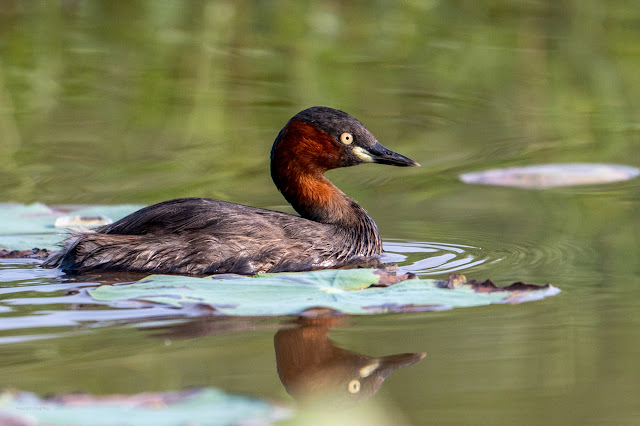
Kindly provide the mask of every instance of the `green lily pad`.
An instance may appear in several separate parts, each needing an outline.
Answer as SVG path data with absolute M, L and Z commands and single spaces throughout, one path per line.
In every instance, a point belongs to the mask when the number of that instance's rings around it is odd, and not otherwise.
M 351 270 L 328 270 L 293 273 L 265 274 L 252 277 L 220 278 L 210 277 L 204 278 L 162 275 L 153 275 L 134 283 L 117 285 L 103 285 L 88 292 L 96 301 L 111 302 L 130 300 L 139 300 L 168 305 L 178 308 L 192 304 L 207 305 L 215 310 L 216 314 L 243 316 L 269 316 L 298 315 L 312 309 L 323 308 L 342 313 L 356 315 L 448 309 L 502 303 L 516 303 L 539 299 L 557 294 L 560 290 L 550 285 L 540 286 L 517 284 L 504 288 L 495 287 L 491 282 L 480 283 L 469 281 L 463 276 L 452 276 L 449 282 L 429 279 L 410 279 L 383 287 L 370 287 L 384 285 L 389 273 L 372 269 L 355 269 Z
M 69 209 L 57 209 L 38 203 L 29 205 L 5 203 L 0 205 L 0 249 L 13 250 L 28 250 L 36 247 L 42 249 L 52 249 L 67 236 L 68 227 L 55 227 L 56 219 L 67 217 L 89 217 L 102 216 L 114 221 L 119 219 L 141 208 L 141 205 L 87 206 L 79 206 Z
M 132 395 L 115 395 L 97 396 L 82 394 L 61 395 L 48 398 L 41 398 L 30 392 L 7 391 L 0 393 L 0 424 L 57 425 L 88 425 L 98 423 L 102 425 L 123 425 L 127 424 L 170 425 L 202 424 L 213 425 L 244 424 L 266 424 L 289 417 L 292 411 L 258 399 L 228 394 L 216 388 L 203 388 L 179 392 L 147 393 Z

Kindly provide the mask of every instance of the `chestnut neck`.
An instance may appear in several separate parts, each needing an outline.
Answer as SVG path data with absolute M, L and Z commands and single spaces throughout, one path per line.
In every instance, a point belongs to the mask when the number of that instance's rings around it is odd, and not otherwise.
M 377 234 L 377 227 L 364 209 L 330 182 L 323 174 L 328 170 L 341 167 L 341 151 L 335 145 L 331 136 L 314 126 L 293 118 L 280 133 L 274 144 L 271 155 L 271 173 L 275 184 L 287 200 L 302 217 L 314 221 L 346 227 L 364 228 Z

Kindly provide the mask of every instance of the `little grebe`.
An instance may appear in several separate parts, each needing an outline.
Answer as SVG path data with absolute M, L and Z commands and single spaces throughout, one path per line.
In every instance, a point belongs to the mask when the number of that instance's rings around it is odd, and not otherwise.
M 399 166 L 420 166 L 416 162 L 382 146 L 362 123 L 345 112 L 325 107 L 312 107 L 295 115 L 278 134 L 271 151 L 271 176 L 276 186 L 300 216 L 211 199 L 189 198 L 170 200 L 144 208 L 116 222 L 93 231 L 74 232 L 64 243 L 63 249 L 50 257 L 42 265 L 46 267 L 60 266 L 66 272 L 105 271 L 130 271 L 184 274 L 205 274 L 228 273 L 251 274 L 266 272 L 297 271 L 336 267 L 363 261 L 381 253 L 382 245 L 377 226 L 362 207 L 332 184 L 324 175 L 327 170 L 367 163 L 378 163 Z

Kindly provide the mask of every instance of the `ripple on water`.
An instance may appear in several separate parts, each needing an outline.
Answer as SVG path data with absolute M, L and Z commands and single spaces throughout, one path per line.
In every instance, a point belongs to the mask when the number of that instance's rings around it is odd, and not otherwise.
M 400 271 L 411 272 L 420 275 L 435 275 L 455 272 L 460 273 L 479 265 L 498 260 L 482 254 L 480 248 L 468 245 L 433 242 L 394 242 L 384 242 L 384 253 L 381 260 L 390 263 L 398 263 Z
M 453 273 L 469 274 L 475 267 L 500 262 L 500 270 L 511 274 L 514 270 L 519 271 L 511 278 L 515 281 L 523 279 L 522 275 L 533 271 L 548 270 L 553 267 L 564 267 L 595 256 L 593 249 L 570 237 L 562 239 L 556 235 L 550 240 L 530 240 L 522 239 L 516 242 L 500 240 L 500 235 L 488 236 L 492 240 L 488 242 L 485 234 L 482 248 L 470 245 L 430 242 L 410 242 L 390 241 L 384 243 L 384 253 L 381 259 L 386 263 L 397 263 L 400 270 L 426 276 Z M 576 273 L 568 269 L 566 273 Z
M 171 318 L 177 316 L 175 309 L 158 305 L 146 304 L 142 310 L 140 305 L 128 309 L 100 304 L 89 297 L 82 287 L 94 287 L 99 283 L 70 281 L 65 274 L 56 269 L 39 269 L 39 261 L 10 259 L 0 261 L 0 344 L 12 343 L 61 336 L 66 331 L 73 331 L 125 322 L 145 321 L 151 318 Z M 181 312 L 181 317 L 191 315 L 189 311 Z
M 553 266 L 558 266 L 567 267 L 574 264 L 582 259 L 594 258 L 594 249 L 584 244 L 580 244 L 578 240 L 571 239 L 571 237 L 560 238 L 558 234 L 552 238 L 547 240 L 539 240 L 533 241 L 521 240 L 516 243 L 501 241 L 492 243 L 491 252 L 502 261 L 503 268 L 514 267 L 521 271 L 530 270 L 543 270 L 548 269 Z
M 55 278 L 65 274 L 57 269 L 47 269 L 39 268 L 40 261 L 31 259 L 0 259 L 0 287 L 7 283 L 11 283 L 11 286 L 27 283 L 33 283 L 41 279 Z

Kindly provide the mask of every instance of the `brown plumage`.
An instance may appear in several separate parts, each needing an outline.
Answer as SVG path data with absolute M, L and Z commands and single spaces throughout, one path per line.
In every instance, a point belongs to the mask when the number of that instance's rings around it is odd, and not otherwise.
M 170 200 L 144 208 L 116 222 L 93 231 L 75 232 L 67 238 L 61 251 L 48 258 L 42 266 L 49 267 L 60 266 L 65 272 L 79 272 L 100 270 L 187 274 L 239 273 L 248 274 L 264 272 L 299 271 L 343 266 L 372 258 L 381 253 L 382 247 L 378 229 L 365 210 L 331 183 L 324 175 L 327 170 L 370 162 L 402 166 L 419 166 L 415 162 L 382 146 L 361 122 L 344 112 L 324 107 L 313 107 L 299 113 L 290 120 L 275 140 L 271 154 L 271 175 L 277 187 L 300 216 L 211 199 L 189 198 Z
M 377 357 L 369 356 L 338 347 L 329 337 L 329 330 L 339 322 L 341 317 L 315 318 L 306 318 L 302 317 L 297 320 L 297 328 L 281 328 L 274 337 L 274 343 L 278 374 L 287 392 L 295 398 L 304 401 L 314 401 L 321 400 L 334 406 L 343 407 L 368 398 L 377 393 L 385 379 L 396 370 L 413 365 L 425 357 L 426 353 L 406 353 Z

